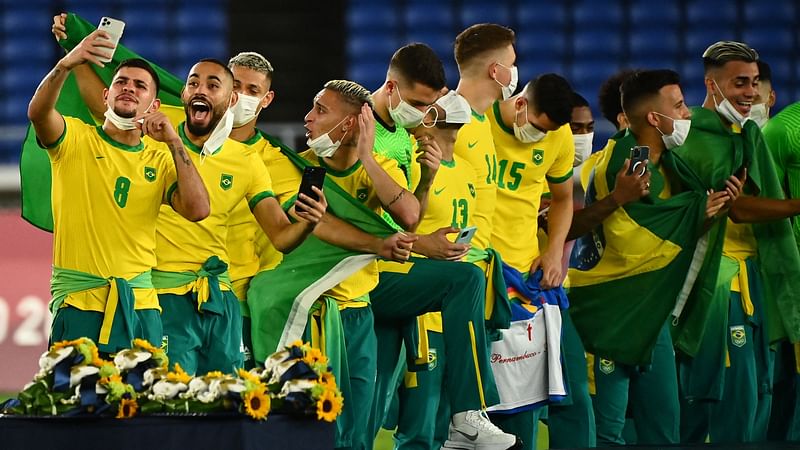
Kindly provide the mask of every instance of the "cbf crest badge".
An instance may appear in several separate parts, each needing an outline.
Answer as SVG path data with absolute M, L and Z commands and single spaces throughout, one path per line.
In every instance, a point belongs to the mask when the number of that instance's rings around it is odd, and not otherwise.
M 742 348 L 746 343 L 746 334 L 745 329 L 743 325 L 736 326 L 731 326 L 730 329 L 731 342 L 736 346 Z
M 432 370 L 436 368 L 438 364 L 438 360 L 437 351 L 435 348 L 429 348 L 428 357 L 428 370 Z
M 601 372 L 605 374 L 609 374 L 613 373 L 615 369 L 615 365 L 614 361 L 602 358 L 599 361 L 599 368 Z
M 220 183 L 220 187 L 224 190 L 228 190 L 232 187 L 233 183 L 233 175 L 222 173 L 221 176 Z
M 536 165 L 540 165 L 543 163 L 544 159 L 544 150 L 540 149 L 533 149 L 532 158 L 532 162 Z
M 362 188 L 357 190 L 356 194 L 356 198 L 361 202 L 366 202 L 366 201 L 368 197 L 368 189 L 366 188 Z
M 476 196 L 476 191 L 474 186 L 472 183 L 468 183 L 468 186 L 470 194 L 474 199 Z
M 153 182 L 156 180 L 157 174 L 157 169 L 152 167 L 145 167 L 144 170 L 144 175 L 145 179 L 149 182 Z

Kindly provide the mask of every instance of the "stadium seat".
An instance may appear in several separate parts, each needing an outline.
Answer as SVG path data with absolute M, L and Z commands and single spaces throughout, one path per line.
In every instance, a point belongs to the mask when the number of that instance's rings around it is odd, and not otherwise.
M 518 24 L 524 26 L 518 26 L 516 31 L 522 31 L 522 29 L 529 28 L 543 29 L 548 28 L 556 28 L 560 29 L 566 25 L 568 17 L 566 7 L 562 3 L 544 0 L 520 1 L 516 15 Z
M 53 59 L 59 46 L 51 35 L 29 35 L 22 34 L 10 36 L 0 41 L 0 59 L 11 62 L 14 61 L 23 61 L 34 64 L 38 63 L 49 64 L 53 63 Z M 16 64 L 9 64 L 9 70 L 14 70 Z
M 562 29 L 541 29 L 533 27 L 527 28 L 522 27 L 516 34 L 516 46 L 518 59 L 535 59 L 544 56 L 553 56 L 562 57 L 568 51 L 568 44 L 566 34 Z
M 157 32 L 155 33 L 164 32 L 175 27 L 175 18 L 171 11 L 163 5 L 151 5 L 146 8 L 138 7 L 130 7 L 122 9 L 120 15 L 119 19 L 127 23 L 123 34 L 126 36 L 140 31 L 150 33 Z
M 744 7 L 744 13 L 748 26 L 755 26 L 764 25 L 768 26 L 783 25 L 794 25 L 796 17 L 795 15 L 798 8 L 796 1 L 792 0 L 772 0 L 768 3 L 756 2 L 745 2 Z
M 580 30 L 588 28 L 609 30 L 618 33 L 621 31 L 618 27 L 622 25 L 625 19 L 625 14 L 620 2 L 612 0 L 579 0 L 573 4 L 571 8 L 576 29 Z
M 599 29 L 595 30 L 585 29 L 583 30 L 579 29 L 573 35 L 573 42 L 575 58 L 578 60 L 585 58 L 593 58 L 597 59 L 605 57 L 614 58 L 621 58 L 624 52 L 623 39 L 621 34 L 616 30 L 611 30 Z
M 633 55 L 645 55 L 652 54 L 672 56 L 677 55 L 680 51 L 680 42 L 681 36 L 677 27 L 666 27 L 635 23 L 631 25 L 628 39 L 630 52 Z
M 204 33 L 213 34 L 224 34 L 227 29 L 227 16 L 223 7 L 205 6 L 201 7 L 195 6 L 191 6 L 184 9 L 178 9 L 175 14 L 173 21 L 180 32 L 188 32 L 194 34 L 200 30 Z
M 36 4 L 31 6 L 26 3 L 17 4 L 15 7 L 7 7 L 0 15 L 2 19 L 2 31 L 5 35 L 4 39 L 20 35 L 40 35 L 44 34 L 45 38 L 51 36 L 50 28 L 52 24 L 51 18 L 52 16 L 49 5 L 45 6 Z
M 446 4 L 426 3 L 417 3 L 415 4 L 410 4 L 404 9 L 405 25 L 407 30 L 444 31 L 450 33 L 455 21 L 453 8 Z
M 226 60 L 228 56 L 227 46 L 225 41 L 216 37 L 199 38 L 193 36 L 192 38 L 182 37 L 175 41 L 175 53 L 179 62 L 186 66 L 185 70 L 177 73 L 186 73 L 191 66 L 199 60 L 203 58 L 214 58 L 222 60 Z
M 127 47 L 144 58 L 160 66 L 173 57 L 174 53 L 171 41 L 165 38 L 157 39 L 145 36 L 127 37 L 124 42 Z
M 760 56 L 769 62 L 773 60 L 784 58 L 792 54 L 795 46 L 795 35 L 797 31 L 791 28 L 775 27 L 767 25 L 756 27 L 752 27 L 745 30 L 742 36 L 742 40 L 756 50 Z
M 556 73 L 566 77 L 571 84 L 573 82 L 566 76 L 564 66 L 559 59 L 550 60 L 534 59 L 527 59 L 518 61 L 519 79 L 520 86 L 524 86 L 524 84 L 542 74 L 549 73 Z
M 384 33 L 361 33 L 357 35 L 348 36 L 346 49 L 348 57 L 352 60 L 376 59 L 381 60 L 386 63 L 399 46 L 399 42 L 392 34 Z
M 488 3 L 484 1 L 467 1 L 462 4 L 461 9 L 461 21 L 462 29 L 474 24 L 483 23 L 494 23 L 509 26 L 511 19 L 511 15 L 509 7 L 505 4 L 496 2 L 492 3 Z
M 687 2 L 686 13 L 687 22 L 690 27 L 709 25 L 719 28 L 728 27 L 732 29 L 736 26 L 737 20 L 737 6 L 726 0 L 708 0 L 701 2 Z
M 573 88 L 585 92 L 597 92 L 603 81 L 621 69 L 621 65 L 614 61 L 604 60 L 585 60 L 583 61 L 577 60 L 572 66 L 570 72 L 569 79 L 573 85 Z
M 346 23 L 347 27 L 350 31 L 357 32 L 364 30 L 383 30 L 390 31 L 396 28 L 398 24 L 398 17 L 395 8 L 379 5 L 362 5 L 362 6 L 350 8 L 347 12 L 346 17 Z
M 412 28 L 408 30 L 404 39 L 401 39 L 401 45 L 414 42 L 420 42 L 428 45 L 434 50 L 441 59 L 452 57 L 453 53 L 454 35 L 449 32 L 443 32 L 436 30 Z
M 347 74 L 348 79 L 355 81 L 371 90 L 381 86 L 385 80 L 388 63 L 388 58 L 386 61 L 378 62 L 371 62 L 359 64 L 351 64 Z
M 733 27 L 727 28 L 723 28 L 704 26 L 687 30 L 684 35 L 686 56 L 693 59 L 699 63 L 703 53 L 709 46 L 716 42 L 723 40 L 738 40 Z
M 671 27 L 676 26 L 681 20 L 680 4 L 676 2 L 655 2 L 651 0 L 634 0 L 630 6 L 629 11 L 629 18 L 631 26 L 654 25 L 667 26 Z
M 0 104 L 2 107 L 2 113 L 1 115 L 5 117 L 4 122 L 10 125 L 23 125 L 28 123 L 27 114 L 27 106 L 31 99 L 34 90 L 26 91 L 27 92 L 6 96 Z

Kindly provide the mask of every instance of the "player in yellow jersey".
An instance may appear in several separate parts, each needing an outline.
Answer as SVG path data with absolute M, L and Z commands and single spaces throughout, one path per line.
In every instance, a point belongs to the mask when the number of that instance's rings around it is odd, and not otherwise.
M 475 223 L 478 229 L 471 245 L 476 256 L 469 256 L 471 261 L 484 259 L 480 252 L 491 246 L 490 238 L 492 234 L 496 193 L 497 163 L 495 150 L 491 129 L 485 115 L 495 100 L 509 98 L 517 88 L 518 74 L 515 64 L 516 56 L 514 48 L 515 34 L 511 29 L 495 24 L 478 24 L 465 29 L 456 37 L 454 52 L 459 71 L 460 79 L 456 91 L 465 98 L 472 108 L 473 120 L 459 131 L 455 146 L 455 153 L 468 161 L 475 168 L 478 181 L 476 188 L 477 196 L 477 204 L 475 214 Z
M 571 100 L 572 90 L 566 80 L 556 74 L 545 74 L 528 83 L 520 94 L 503 101 L 494 103 L 487 115 L 491 128 L 497 153 L 497 171 L 495 177 L 498 190 L 492 244 L 503 256 L 504 263 L 519 272 L 524 279 L 541 268 L 543 274 L 540 288 L 547 289 L 560 286 L 562 279 L 561 257 L 572 211 L 572 170 L 574 158 L 574 142 L 568 123 L 572 105 Z M 581 446 L 591 446 L 592 425 L 591 408 L 585 383 L 573 383 L 570 377 L 571 418 L 569 435 L 560 438 L 571 438 Z M 535 448 L 538 412 L 533 406 L 506 414 L 495 413 L 492 418 L 519 436 L 527 448 Z M 537 221 L 539 202 L 546 183 L 551 193 L 551 201 L 548 216 L 548 248 L 539 250 L 537 237 Z M 570 346 L 576 343 L 566 331 L 562 337 L 563 355 L 567 367 L 580 364 L 580 358 L 570 359 L 570 355 L 582 356 L 582 351 L 572 351 Z M 554 410 L 550 419 L 554 428 L 552 439 L 561 432 L 558 414 Z M 569 322 L 564 318 L 564 328 L 568 330 Z M 524 383 L 538 383 L 536 379 Z M 581 348 L 579 339 L 576 347 Z
M 166 204 L 188 220 L 201 220 L 209 214 L 208 194 L 182 143 L 163 115 L 157 112 L 159 80 L 154 70 L 143 60 L 127 60 L 117 67 L 110 88 L 101 92 L 106 105 L 106 119 L 101 126 L 93 127 L 74 118 L 63 118 L 54 106 L 68 74 L 76 67 L 97 64 L 111 52 L 105 31 L 94 31 L 60 61 L 41 83 L 30 103 L 28 113 L 40 143 L 48 149 L 53 175 L 54 251 L 51 310 L 54 316 L 51 341 L 89 337 L 97 342 L 102 353 L 111 353 L 129 347 L 134 336 L 159 344 L 162 331 L 158 303 L 151 279 L 151 269 L 155 264 L 155 222 L 161 203 Z M 142 132 L 151 138 L 146 142 L 141 141 Z
M 231 139 L 240 142 L 254 150 L 268 168 L 273 160 L 279 155 L 279 141 L 255 127 L 259 113 L 271 103 L 274 96 L 271 86 L 273 71 L 273 67 L 265 57 L 255 52 L 242 52 L 231 58 L 227 64 L 234 76 L 234 89 L 239 98 L 233 109 L 233 128 L 230 135 Z M 230 259 L 229 270 L 233 290 L 240 302 L 243 321 L 242 325 L 245 368 L 251 368 L 254 363 L 252 359 L 252 345 L 250 339 L 250 319 L 246 301 L 246 295 L 251 278 L 256 274 L 259 268 L 259 255 L 265 252 L 275 253 L 263 257 L 274 258 L 279 253 L 272 245 L 264 246 L 257 237 L 264 236 L 257 221 L 250 211 L 247 201 L 243 199 L 231 215 L 228 226 L 228 236 L 227 247 Z
M 232 108 L 238 98 L 233 89 L 234 77 L 229 68 L 219 61 L 206 59 L 195 64 L 190 71 L 182 97 L 187 120 L 178 126 L 178 131 L 209 190 L 212 212 L 206 220 L 192 224 L 162 208 L 157 225 L 157 262 L 154 279 L 163 311 L 164 332 L 170 360 L 179 363 L 188 373 L 203 373 L 214 370 L 230 372 L 242 365 L 241 343 L 242 339 L 240 306 L 232 290 L 228 273 L 227 228 L 230 215 L 244 198 L 262 228 L 279 251 L 290 252 L 308 236 L 324 213 L 326 206 L 324 195 L 317 202 L 302 195 L 296 206 L 297 222 L 291 223 L 273 196 L 270 177 L 259 155 L 251 148 L 227 138 L 233 124 Z

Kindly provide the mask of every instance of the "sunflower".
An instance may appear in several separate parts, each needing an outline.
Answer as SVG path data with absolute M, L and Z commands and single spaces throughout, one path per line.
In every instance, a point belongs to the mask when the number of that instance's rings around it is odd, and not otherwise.
M 264 420 L 270 411 L 271 403 L 270 397 L 262 390 L 256 390 L 245 393 L 243 397 L 245 410 L 247 414 L 254 419 L 259 420 Z
M 328 389 L 335 390 L 337 389 L 336 381 L 335 380 L 335 376 L 330 372 L 322 372 L 318 379 L 318 383 Z
M 151 344 L 151 343 L 146 340 L 137 338 L 133 340 L 133 346 L 138 347 L 143 350 L 153 354 L 162 351 Z
M 175 363 L 173 372 L 168 372 L 166 376 L 167 381 L 176 382 L 187 384 L 190 382 L 192 377 L 185 372 L 178 363 Z
M 226 375 L 219 371 L 211 371 L 206 374 L 205 377 L 213 379 L 220 378 L 222 378 Z
M 130 418 L 136 415 L 138 409 L 138 405 L 135 399 L 127 399 L 123 398 L 120 402 L 116 418 Z
M 309 348 L 305 353 L 303 361 L 312 366 L 319 364 L 327 366 L 328 360 L 326 356 L 322 354 L 320 350 L 316 348 Z
M 255 383 L 261 383 L 261 379 L 256 375 L 244 369 L 240 368 L 241 369 L 237 369 L 237 373 L 241 379 Z
M 299 339 L 291 343 L 289 347 L 301 347 L 301 348 L 305 345 L 303 341 Z
M 337 395 L 333 392 L 329 390 L 326 390 L 319 399 L 317 403 L 317 416 L 318 420 L 324 420 L 328 422 L 332 422 L 335 421 L 337 416 L 341 413 L 343 405 L 343 398 Z

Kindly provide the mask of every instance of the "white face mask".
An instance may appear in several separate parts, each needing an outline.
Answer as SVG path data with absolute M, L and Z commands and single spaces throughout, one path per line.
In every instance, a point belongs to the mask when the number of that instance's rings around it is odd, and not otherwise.
M 749 117 L 761 128 L 765 126 L 769 118 L 769 111 L 766 103 L 761 103 L 757 104 L 754 104 L 751 106 L 750 115 Z
M 525 103 L 524 114 L 525 120 L 525 124 L 521 126 L 517 125 L 517 118 L 519 115 L 520 111 L 516 111 L 513 125 L 514 135 L 520 142 L 527 143 L 535 143 L 541 141 L 546 136 L 546 132 L 540 130 L 535 127 L 529 122 L 527 120 L 527 103 Z
M 502 95 L 502 99 L 506 100 L 512 96 L 517 87 L 518 83 L 518 68 L 515 66 L 507 67 L 499 63 L 496 64 L 509 70 L 511 74 L 511 78 L 509 83 L 507 86 L 502 84 L 495 77 L 494 79 L 501 87 Z
M 210 155 L 221 146 L 222 146 L 227 139 L 233 127 L 233 116 L 232 108 L 228 108 L 216 125 L 203 145 L 202 151 L 202 155 Z
M 108 107 L 104 114 L 105 118 L 109 120 L 114 126 L 120 130 L 127 131 L 131 130 L 136 129 L 136 121 L 132 118 L 127 118 L 119 116 L 111 107 Z M 145 113 L 150 110 L 155 100 L 155 96 L 147 108 L 146 107 Z
M 687 119 L 676 119 L 654 111 L 654 114 L 664 117 L 673 121 L 673 132 L 669 135 L 664 134 L 657 126 L 656 128 L 662 136 L 662 139 L 667 149 L 672 149 L 683 145 L 689 133 L 691 126 L 691 120 Z
M 258 115 L 260 104 L 266 96 L 267 94 L 261 97 L 257 97 L 243 94 L 239 94 L 238 101 L 233 108 L 233 125 L 235 129 L 248 123 Z
M 466 99 L 454 90 L 452 90 L 438 99 L 436 102 L 445 112 L 445 123 L 469 123 L 471 120 L 472 112 L 471 107 Z
M 419 126 L 422 122 L 426 113 L 412 106 L 403 100 L 400 94 L 399 87 L 395 84 L 400 101 L 396 108 L 392 108 L 391 101 L 391 94 L 389 97 L 389 106 L 388 108 L 390 116 L 397 126 L 404 128 L 413 128 Z
M 574 161 L 573 166 L 576 167 L 580 165 L 591 155 L 594 132 L 589 132 L 591 133 L 573 135 L 575 150 Z
M 309 138 L 306 143 L 318 157 L 322 158 L 327 157 L 331 157 L 336 153 L 348 131 L 346 131 L 340 140 L 334 143 L 328 134 L 344 122 L 345 118 L 333 127 L 327 132 L 313 139 Z
M 722 93 L 722 91 L 716 81 L 712 79 L 724 101 L 717 103 L 714 93 L 712 91 L 712 98 L 715 104 L 715 108 L 717 112 L 730 122 L 740 125 L 743 125 L 749 118 L 741 114 Z

